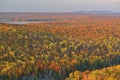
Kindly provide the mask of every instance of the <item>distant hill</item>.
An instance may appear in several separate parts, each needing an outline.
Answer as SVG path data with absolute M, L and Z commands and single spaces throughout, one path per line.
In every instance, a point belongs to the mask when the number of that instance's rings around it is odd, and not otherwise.
M 107 14 L 105 13 L 109 14 L 107 13 L 116 14 L 120 14 L 120 12 L 116 12 L 108 11 L 76 11 L 72 13 L 86 13 L 90 14 L 88 13 L 93 14 Z

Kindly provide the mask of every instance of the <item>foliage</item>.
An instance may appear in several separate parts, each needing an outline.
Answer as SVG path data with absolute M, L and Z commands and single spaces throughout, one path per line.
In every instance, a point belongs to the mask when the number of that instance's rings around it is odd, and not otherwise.
M 33 24 L 25 25 L 16 25 L 0 24 L 0 80 L 54 80 L 64 80 L 66 77 L 66 80 L 119 80 L 120 78 L 120 69 L 119 71 L 120 66 L 118 64 L 120 64 L 120 34 L 119 32 L 120 28 L 114 29 L 114 33 L 113 31 L 113 27 L 108 24 L 114 25 L 109 22 L 104 23 L 109 27 L 105 27 L 106 29 L 103 27 L 99 28 L 100 24 L 101 23 L 96 22 L 92 24 L 90 24 L 95 21 L 94 20 L 86 19 L 85 19 L 85 22 L 87 22 L 86 20 L 90 21 L 91 23 L 87 24 L 84 24 L 84 22 L 80 23 L 79 22 L 79 18 L 78 21 L 74 22 L 74 21 L 69 22 L 65 21 L 62 22 L 50 23 Z M 99 25 L 98 27 L 94 26 L 94 25 L 98 24 Z M 101 19 L 97 19 L 103 21 L 105 20 Z M 119 21 L 117 18 L 114 20 Z M 86 27 L 89 26 L 92 25 L 92 27 Z M 119 66 L 113 66 L 114 65 L 118 65 Z

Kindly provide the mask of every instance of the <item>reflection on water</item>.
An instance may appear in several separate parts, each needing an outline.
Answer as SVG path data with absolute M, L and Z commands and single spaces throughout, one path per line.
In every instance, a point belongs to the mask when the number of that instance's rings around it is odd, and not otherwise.
M 12 21 L 10 22 L 6 22 L 4 23 L 13 24 L 26 24 L 35 23 L 39 23 L 44 21 Z
M 48 22 L 52 22 L 57 20 L 55 19 L 47 19 L 35 20 L 22 21 L 13 21 L 12 19 L 8 18 L 0 18 L 0 23 L 15 24 L 26 24 L 35 23 Z
M 13 24 L 25 24 L 36 23 L 47 22 L 51 22 L 49 21 L 9 21 L 7 22 L 3 22 L 1 23 Z

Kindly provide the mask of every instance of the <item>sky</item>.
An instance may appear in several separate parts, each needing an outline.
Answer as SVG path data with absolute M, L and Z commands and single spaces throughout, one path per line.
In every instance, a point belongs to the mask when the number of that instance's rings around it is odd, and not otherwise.
M 120 12 L 120 0 L 0 0 L 0 12 L 65 12 L 80 11 L 107 11 Z

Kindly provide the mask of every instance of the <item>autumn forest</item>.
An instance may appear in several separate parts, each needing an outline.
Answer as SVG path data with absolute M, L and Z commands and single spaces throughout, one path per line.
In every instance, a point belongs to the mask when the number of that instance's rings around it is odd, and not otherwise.
M 27 14 L 22 15 L 15 13 L 17 14 L 14 18 L 12 15 L 8 15 L 7 18 L 11 19 L 13 21 L 42 21 L 43 22 L 24 24 L 16 24 L 0 23 L 0 80 L 120 80 L 120 14 L 78 14 L 74 13 L 68 14 L 67 13 L 63 14 L 40 14 L 42 15 L 36 14 L 32 14 L 28 15 Z M 2 17 L 6 19 L 6 17 L 1 14 Z M 17 15 L 21 15 L 18 18 Z

